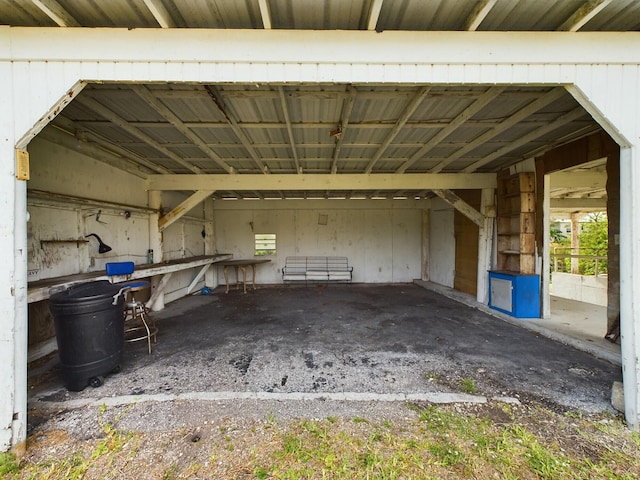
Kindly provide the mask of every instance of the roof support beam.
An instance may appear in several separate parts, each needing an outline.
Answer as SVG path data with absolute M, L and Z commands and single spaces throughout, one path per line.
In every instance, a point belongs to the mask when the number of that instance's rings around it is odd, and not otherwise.
M 85 96 L 76 100 L 83 104 L 88 108 L 111 121 L 119 127 L 127 132 L 143 141 L 184 167 L 195 173 L 199 173 L 202 171 L 199 168 L 186 161 L 166 148 L 158 144 L 154 139 L 138 129 L 132 126 L 125 120 L 92 98 Z
M 593 190 L 606 188 L 607 175 L 602 172 L 559 172 L 551 174 L 551 185 L 553 189 L 562 188 L 569 188 L 574 190 L 578 188 L 585 188 Z
M 586 2 L 557 29 L 561 31 L 569 31 L 573 32 L 577 31 L 593 18 L 612 2 L 612 0 L 591 0 Z
M 213 194 L 214 190 L 198 190 L 176 207 L 170 212 L 160 218 L 158 222 L 158 227 L 160 232 L 164 231 L 167 228 L 178 220 L 205 199 Z
M 369 174 L 372 172 L 374 166 L 381 157 L 393 140 L 402 129 L 412 115 L 419 106 L 430 91 L 431 87 L 421 87 L 416 93 L 399 118 L 391 131 L 387 136 L 380 147 L 367 166 L 364 173 Z
M 55 128 L 46 129 L 41 132 L 39 137 L 55 144 L 63 146 L 71 150 L 81 151 L 98 161 L 141 178 L 146 178 L 147 174 L 151 172 L 149 169 L 140 167 L 130 160 L 122 158 L 110 153 L 94 144 L 81 141 L 70 133 L 54 127 Z
M 582 210 L 589 211 L 598 210 L 605 211 L 607 208 L 607 198 L 551 198 L 550 204 L 552 210 L 558 210 L 571 212 L 572 211 L 578 211 Z
M 515 141 L 497 150 L 491 154 L 475 162 L 461 171 L 468 173 L 474 172 L 479 168 L 511 151 L 520 147 L 535 139 L 560 127 L 565 124 L 577 119 L 586 114 L 580 106 L 546 125 L 535 130 Z
M 485 217 L 461 198 L 453 192 L 449 190 L 433 189 L 433 193 L 452 206 L 479 227 L 484 229 Z
M 541 97 L 535 100 L 499 124 L 495 126 L 469 143 L 465 146 L 448 157 L 430 170 L 430 173 L 437 173 L 441 171 L 454 161 L 468 153 L 480 145 L 484 144 L 490 139 L 498 135 L 529 116 L 548 104 L 554 101 L 564 94 L 564 89 L 561 87 L 557 87 Z
M 72 121 L 62 115 L 55 118 L 51 124 L 56 129 L 82 141 L 86 140 L 86 146 L 101 151 L 103 156 L 109 154 L 120 157 L 133 165 L 146 167 L 150 173 L 165 173 L 170 174 L 175 172 L 157 164 L 128 150 L 122 146 L 123 142 L 116 144 L 109 140 L 85 127 L 85 122 L 80 123 Z
M 61 6 L 60 6 L 58 2 L 54 0 L 31 0 L 33 4 L 37 7 L 51 19 L 60 27 L 77 27 L 81 26 L 79 22 Z
M 377 22 L 378 22 L 382 6 L 384 0 L 373 0 L 372 4 L 367 21 L 367 30 L 376 30 Z
M 480 0 L 477 4 L 467 19 L 465 23 L 464 29 L 467 31 L 475 31 L 493 8 L 497 2 L 497 0 Z
M 338 127 L 340 131 L 340 135 L 338 136 L 336 141 L 333 155 L 333 159 L 331 167 L 331 174 L 337 174 L 337 165 L 344 139 L 344 134 L 349 124 L 349 120 L 357 94 L 357 89 L 350 85 L 347 88 L 349 95 L 343 106 L 340 119 L 340 124 Z
M 211 159 L 228 173 L 234 173 L 234 169 L 217 155 L 202 139 L 191 130 L 185 126 L 181 119 L 176 115 L 163 103 L 158 99 L 145 87 L 141 85 L 132 85 L 132 90 L 139 96 L 152 108 L 170 122 L 172 126 L 178 130 L 195 144 Z
M 205 88 L 219 112 L 223 115 L 238 138 L 256 164 L 264 173 L 268 173 L 268 167 L 260 158 L 235 118 L 231 113 L 225 103 L 219 91 L 214 87 L 206 84 Z
M 158 23 L 162 28 L 176 28 L 177 26 L 170 14 L 161 0 L 143 0 L 145 4 L 154 17 Z
M 283 86 L 278 86 L 278 90 L 281 106 L 283 113 L 285 121 L 289 139 L 289 145 L 291 150 L 295 165 L 295 171 L 302 174 L 302 170 L 299 161 L 297 153 L 295 139 L 291 125 L 289 110 L 284 92 Z
M 328 190 L 371 190 L 392 191 L 397 190 L 474 189 L 497 188 L 496 173 L 455 174 L 440 173 L 442 174 L 342 174 L 338 175 L 324 174 L 278 174 L 264 175 L 260 174 L 216 175 L 148 175 L 146 189 L 153 190 L 234 190 L 286 191 L 309 190 L 323 191 Z
M 272 28 L 270 9 L 268 4 L 268 0 L 259 0 L 259 6 L 264 30 L 268 30 Z
M 395 173 L 403 173 L 428 152 L 443 141 L 447 137 L 495 98 L 503 91 L 505 87 L 493 87 L 489 89 L 447 125 L 406 161 Z

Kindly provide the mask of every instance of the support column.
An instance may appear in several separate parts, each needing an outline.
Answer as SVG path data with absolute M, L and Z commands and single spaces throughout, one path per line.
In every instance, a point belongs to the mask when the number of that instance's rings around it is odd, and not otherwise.
M 620 153 L 620 286 L 621 308 L 621 350 L 625 403 L 625 417 L 630 428 L 637 431 L 639 427 L 640 395 L 639 389 L 640 323 L 640 303 L 637 299 L 637 292 L 640 292 L 640 275 L 633 274 L 640 271 L 640 225 L 634 213 L 640 211 L 640 151 L 636 148 L 621 148 Z
M 159 227 L 159 220 L 161 216 L 162 204 L 162 191 L 156 190 L 150 190 L 148 194 L 149 200 L 149 206 L 157 211 L 149 215 L 149 249 L 153 251 L 153 263 L 161 263 L 163 260 L 163 235 Z M 162 310 L 164 307 L 164 293 L 161 293 L 153 305 L 153 310 Z M 157 276 L 151 279 L 151 283 L 152 295 L 159 288 L 159 284 L 161 277 Z
M 543 256 L 541 276 L 542 274 L 542 317 L 546 319 L 551 318 L 550 279 L 550 236 L 551 212 L 550 205 L 551 177 L 548 173 L 543 176 L 543 202 L 542 206 L 543 214 L 542 224 L 543 226 L 542 236 L 543 244 Z
M 205 255 L 213 255 L 217 253 L 216 244 L 214 224 L 214 201 L 211 197 L 204 200 L 204 213 L 205 219 L 204 230 L 205 234 L 204 243 L 204 251 Z M 215 264 L 212 264 L 205 274 L 205 285 L 213 289 L 218 286 L 217 277 L 217 268 Z
M 580 246 L 579 239 L 579 232 L 580 226 L 579 222 L 580 216 L 578 213 L 571 213 L 571 255 L 578 255 Z M 571 274 L 579 274 L 579 259 L 571 257 Z
M 487 305 L 489 300 L 489 291 L 488 272 L 492 267 L 492 253 L 494 233 L 494 226 L 496 214 L 495 200 L 495 194 L 493 189 L 483 189 L 481 195 L 480 211 L 484 217 L 483 225 L 479 228 L 478 247 L 477 298 L 477 302 Z
M 422 209 L 422 257 L 421 280 L 425 281 L 429 281 L 429 274 L 430 252 L 430 209 Z
M 27 239 L 27 181 L 14 180 L 15 186 L 15 208 L 13 233 L 14 237 L 14 280 L 13 284 L 15 304 L 14 356 L 14 405 L 12 419 L 12 441 L 13 449 L 19 453 L 23 452 L 26 447 L 27 413 L 27 368 L 28 346 L 28 312 L 27 289 L 27 254 L 28 250 Z

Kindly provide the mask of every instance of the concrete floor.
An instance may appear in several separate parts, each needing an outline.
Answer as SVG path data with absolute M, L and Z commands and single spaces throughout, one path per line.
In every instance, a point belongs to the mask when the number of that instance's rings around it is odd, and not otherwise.
M 609 410 L 612 381 L 622 379 L 619 366 L 521 327 L 523 322 L 504 321 L 489 313 L 414 284 L 374 285 L 338 284 L 323 286 L 269 286 L 244 294 L 235 290 L 226 295 L 221 287 L 208 296 L 191 296 L 169 304 L 166 309 L 155 314 L 161 330 L 152 354 L 148 355 L 144 343 L 126 344 L 121 373 L 108 376 L 103 386 L 96 389 L 90 387 L 81 392 L 67 392 L 57 372 L 31 387 L 30 406 L 63 408 L 108 402 L 186 398 L 234 402 L 243 399 L 290 400 L 301 399 L 377 401 L 438 400 L 442 394 L 465 400 L 461 381 L 471 379 L 478 390 L 473 395 L 488 398 L 534 399 L 548 405 L 591 412 Z

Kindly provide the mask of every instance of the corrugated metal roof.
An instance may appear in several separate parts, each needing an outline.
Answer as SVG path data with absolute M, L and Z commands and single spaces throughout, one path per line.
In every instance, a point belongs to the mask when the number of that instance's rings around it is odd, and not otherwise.
M 524 118 L 519 118 L 522 109 L 551 91 L 553 87 L 507 87 L 457 128 L 449 127 L 450 123 L 486 94 L 491 87 L 444 87 L 352 85 L 317 85 L 257 86 L 253 85 L 213 86 L 157 85 L 146 86 L 110 85 L 89 85 L 54 123 L 61 123 L 112 141 L 134 156 L 157 162 L 174 173 L 189 173 L 189 168 L 166 156 L 168 152 L 198 167 L 205 173 L 221 173 L 220 161 L 227 163 L 240 173 L 263 173 L 263 164 L 271 173 L 297 173 L 296 160 L 304 173 L 330 173 L 335 162 L 337 173 L 396 173 L 409 161 L 407 172 L 428 172 L 445 162 L 444 172 L 459 171 L 500 149 L 506 149 L 503 155 L 482 166 L 478 171 L 495 171 L 506 164 L 522 160 L 543 149 L 597 131 L 599 127 L 586 112 L 554 130 L 537 135 L 524 145 L 508 148 L 518 140 L 577 108 L 577 102 L 566 92 L 550 103 L 542 105 Z M 348 120 L 343 117 L 346 102 L 353 102 Z M 185 130 L 198 137 L 200 146 L 185 134 Z M 428 143 L 437 135 L 444 136 L 437 142 Z M 114 120 L 123 120 L 127 128 L 119 126 Z M 227 196 L 229 192 L 219 192 L 219 196 Z M 164 111 L 154 104 L 159 102 Z
M 584 31 L 640 31 L 640 2 L 633 0 L 616 0 L 605 3 L 581 0 L 495 0 L 491 2 L 464 0 L 384 0 L 378 12 L 374 0 L 267 0 L 267 12 L 261 11 L 259 0 L 155 0 L 149 3 L 142 0 L 47 0 L 40 9 L 36 3 L 20 0 L 0 0 L 0 24 L 19 26 L 53 26 L 63 24 L 71 26 L 136 28 L 154 28 L 170 26 L 180 28 L 216 28 L 251 29 L 268 27 L 279 29 L 360 30 L 364 29 L 391 30 L 419 30 L 444 31 L 472 29 L 498 31 L 545 31 L 564 30 L 575 24 Z M 157 5 L 153 12 L 148 5 Z
M 84 148 L 96 147 L 126 158 L 148 173 L 236 172 L 241 173 L 370 173 L 458 172 L 468 168 L 489 173 L 601 129 L 584 110 L 562 123 L 558 119 L 581 107 L 567 92 L 548 102 L 539 102 L 554 88 L 533 86 L 499 88 L 486 86 L 318 85 L 188 85 L 167 83 L 138 86 L 110 84 L 91 84 L 54 120 L 56 135 L 75 135 Z M 40 3 L 17 0 L 0 0 L 0 24 L 19 26 L 69 26 L 139 28 L 287 29 L 354 30 L 424 30 L 545 31 L 564 30 L 605 31 L 640 31 L 640 2 L 633 0 L 596 1 L 572 0 L 381 0 L 266 0 L 262 3 L 258 0 L 82 0 L 50 0 Z M 221 197 L 303 198 L 320 194 L 308 192 L 216 192 Z M 349 197 L 352 192 L 330 191 L 322 196 Z M 452 127 L 459 115 L 473 111 L 458 127 Z M 392 196 L 395 192 L 364 192 L 370 196 Z M 429 193 L 421 191 L 402 191 L 408 197 Z M 536 101 L 541 104 L 525 115 L 521 113 Z M 486 105 L 476 109 L 473 104 L 488 98 Z M 550 132 L 544 126 L 557 122 Z

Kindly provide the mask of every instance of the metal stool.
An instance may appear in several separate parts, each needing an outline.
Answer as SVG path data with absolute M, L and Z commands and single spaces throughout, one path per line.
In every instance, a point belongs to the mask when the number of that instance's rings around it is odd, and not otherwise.
M 153 318 L 149 313 L 149 309 L 145 305 L 139 298 L 136 298 L 136 294 L 150 287 L 150 282 L 139 280 L 132 280 L 123 282 L 118 284 L 126 291 L 127 295 L 125 303 L 124 316 L 124 338 L 126 342 L 133 342 L 147 339 L 148 352 L 150 355 L 152 351 L 151 342 L 156 343 L 158 329 Z M 119 275 L 130 276 L 133 272 L 135 267 L 133 262 L 110 262 L 105 265 L 107 276 L 113 277 Z

